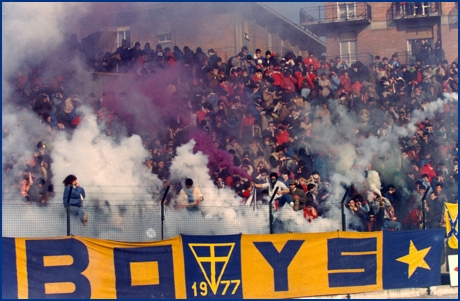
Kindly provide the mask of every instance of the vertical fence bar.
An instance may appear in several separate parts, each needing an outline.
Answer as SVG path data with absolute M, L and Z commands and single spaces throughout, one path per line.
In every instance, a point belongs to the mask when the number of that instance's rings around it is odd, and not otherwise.
M 428 193 L 430 189 L 430 187 L 428 186 L 421 200 L 422 204 L 422 229 L 425 230 L 426 230 L 426 213 L 425 200 Z M 431 290 L 429 286 L 427 289 L 428 295 L 431 295 Z
M 348 193 L 348 189 L 347 187 L 344 195 L 341 201 L 341 208 L 342 224 L 342 231 L 346 231 L 346 218 L 344 208 L 344 204 L 346 197 Z
M 276 187 L 272 196 L 269 202 L 269 220 L 270 234 L 273 234 L 273 208 L 272 203 L 276 195 L 279 188 L 280 187 Z
M 68 202 L 66 207 L 67 223 L 67 236 L 70 236 L 70 206 Z
M 70 188 L 69 193 L 67 199 L 66 207 L 67 221 L 67 236 L 70 236 L 71 232 L 70 225 L 70 202 L 71 194 L 73 189 L 73 185 L 71 185 Z
M 164 240 L 164 222 L 165 218 L 164 209 L 164 204 L 165 200 L 170 188 L 169 184 L 166 188 L 164 195 L 161 201 L 161 240 Z
M 430 189 L 428 186 L 421 200 L 422 204 L 422 214 L 423 220 L 422 227 L 423 225 L 423 230 L 426 230 L 426 214 L 425 199 Z

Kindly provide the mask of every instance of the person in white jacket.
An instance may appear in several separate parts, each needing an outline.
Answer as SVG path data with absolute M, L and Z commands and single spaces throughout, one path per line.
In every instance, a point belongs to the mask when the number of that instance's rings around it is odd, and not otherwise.
M 188 178 L 185 181 L 185 187 L 180 190 L 178 200 L 177 199 L 178 205 L 182 208 L 186 207 L 190 208 L 197 207 L 199 203 L 201 203 L 204 199 L 203 195 L 201 191 L 198 187 L 192 185 L 194 184 L 192 179 Z

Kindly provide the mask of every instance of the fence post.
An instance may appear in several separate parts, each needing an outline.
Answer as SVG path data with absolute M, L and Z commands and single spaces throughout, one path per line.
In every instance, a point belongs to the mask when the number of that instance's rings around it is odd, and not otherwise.
M 71 232 L 70 225 L 70 199 L 73 188 L 73 185 L 70 185 L 70 188 L 69 193 L 67 199 L 66 207 L 67 221 L 67 236 L 70 236 Z
M 278 191 L 279 187 L 276 187 L 272 196 L 269 202 L 269 220 L 270 234 L 273 234 L 273 209 L 272 204 L 273 200 L 276 195 L 277 191 Z
M 346 218 L 344 208 L 344 204 L 346 197 L 348 193 L 348 189 L 347 187 L 344 195 L 341 201 L 341 208 L 342 224 L 342 231 L 346 231 Z
M 423 230 L 426 230 L 426 214 L 425 199 L 430 189 L 428 186 L 423 196 L 422 197 L 421 201 L 422 205 L 422 212 L 423 220 L 422 227 L 423 225 Z
M 67 236 L 70 236 L 70 206 L 67 202 L 66 210 L 67 218 Z
M 164 222 L 165 218 L 164 209 L 164 204 L 165 200 L 170 188 L 169 184 L 166 188 L 165 192 L 160 204 L 161 206 L 161 240 L 164 240 Z

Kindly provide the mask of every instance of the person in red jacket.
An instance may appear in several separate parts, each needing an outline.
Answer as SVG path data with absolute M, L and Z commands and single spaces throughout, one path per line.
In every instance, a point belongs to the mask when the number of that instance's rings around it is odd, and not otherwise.
M 409 230 L 414 230 L 421 229 L 423 221 L 423 215 L 422 211 L 421 206 L 418 206 L 417 208 L 409 212 L 409 213 L 404 220 L 403 224 L 403 228 Z
M 351 92 L 359 97 L 361 96 L 361 92 L 362 84 L 356 79 L 352 81 L 354 82 L 353 83 L 351 87 Z
M 424 165 L 424 166 L 420 168 L 420 174 L 425 175 L 429 178 L 427 180 L 430 184 L 435 177 L 436 179 L 436 172 L 434 168 L 431 164 L 430 162 L 429 162 Z
M 255 73 L 251 78 L 251 79 L 255 84 L 261 82 L 263 78 L 263 74 L 262 69 L 256 69 Z
M 295 77 L 294 78 L 290 70 L 287 70 L 283 72 L 284 79 L 281 85 L 283 101 L 287 102 L 291 101 L 290 100 L 295 94 L 297 90 L 295 85 L 297 81 Z
M 276 135 L 277 144 L 280 145 L 281 145 L 286 142 L 289 142 L 289 137 L 290 137 L 289 133 L 285 128 L 283 125 L 279 125 L 278 129 L 278 133 Z
M 273 84 L 273 86 L 277 87 L 277 91 L 280 91 L 281 89 L 281 85 L 283 84 L 284 80 L 284 76 L 280 70 L 281 69 L 277 66 L 276 65 L 273 69 L 273 72 L 270 74 L 274 81 Z
M 340 83 L 344 88 L 347 93 L 350 93 L 352 89 L 351 86 L 351 80 L 349 76 L 348 71 L 344 71 L 344 73 L 339 77 Z
M 313 65 L 314 69 L 315 72 L 320 66 L 320 65 L 318 61 L 315 57 L 313 53 L 310 53 L 308 57 L 307 57 L 303 60 L 306 66 Z

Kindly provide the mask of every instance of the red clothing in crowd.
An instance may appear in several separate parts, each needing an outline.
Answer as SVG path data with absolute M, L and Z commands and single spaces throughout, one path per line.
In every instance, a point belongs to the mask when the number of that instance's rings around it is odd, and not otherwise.
M 286 91 L 285 92 L 289 93 L 293 93 L 297 91 L 296 90 L 295 85 L 297 81 L 295 77 L 289 76 L 291 77 L 284 77 L 283 82 L 281 86 L 282 89 Z
M 277 144 L 280 145 L 284 143 L 289 141 L 289 136 L 290 138 L 289 132 L 285 130 L 286 131 L 281 131 L 277 134 L 276 134 L 275 138 L 277 139 Z
M 207 113 L 206 110 L 203 109 L 199 111 L 196 114 L 197 123 L 198 125 L 200 124 L 202 120 L 204 120 L 205 117 Z
M 280 72 L 278 67 L 275 67 L 274 71 L 271 73 L 271 77 L 272 77 L 274 81 L 273 84 L 275 86 L 281 86 L 284 81 L 284 75 Z
M 346 77 L 345 75 L 342 75 L 339 77 L 340 83 L 344 88 L 347 93 L 350 93 L 351 91 L 351 81 L 350 77 Z
M 415 210 L 410 211 L 410 212 L 406 217 L 403 223 L 405 224 L 409 224 L 413 226 L 414 226 L 415 230 L 419 228 L 419 222 L 423 220 L 423 215 L 421 210 L 413 209 Z
M 242 120 L 241 127 L 240 125 L 239 133 L 240 137 L 241 137 L 243 130 L 244 127 L 251 127 L 253 126 L 255 122 L 255 118 L 251 115 L 250 114 L 246 114 L 246 115 Z
M 436 177 L 436 173 L 433 167 L 429 162 L 422 167 L 420 169 L 420 173 L 421 175 L 426 174 L 428 175 L 428 182 L 430 182 L 431 184 L 432 179 Z
M 261 81 L 262 79 L 263 78 L 259 78 L 255 73 L 251 78 L 254 83 L 257 83 Z
M 352 93 L 356 93 L 358 95 L 356 96 L 361 96 L 361 92 L 362 84 L 358 81 L 356 81 L 351 87 L 351 89 Z
M 304 214 L 304 218 L 306 218 L 307 219 L 309 223 L 314 219 L 316 219 L 318 216 L 316 209 L 313 207 L 312 207 L 308 206 L 310 207 L 305 207 L 303 210 Z
M 303 60 L 303 61 L 307 67 L 307 69 L 309 65 L 313 65 L 314 69 L 315 70 L 319 68 L 320 66 L 320 65 L 317 59 L 313 57 L 313 58 L 308 57 Z
M 453 150 L 452 146 L 443 144 L 439 148 L 438 146 L 438 151 L 440 152 L 442 157 L 446 157 L 448 153 L 449 153 Z

